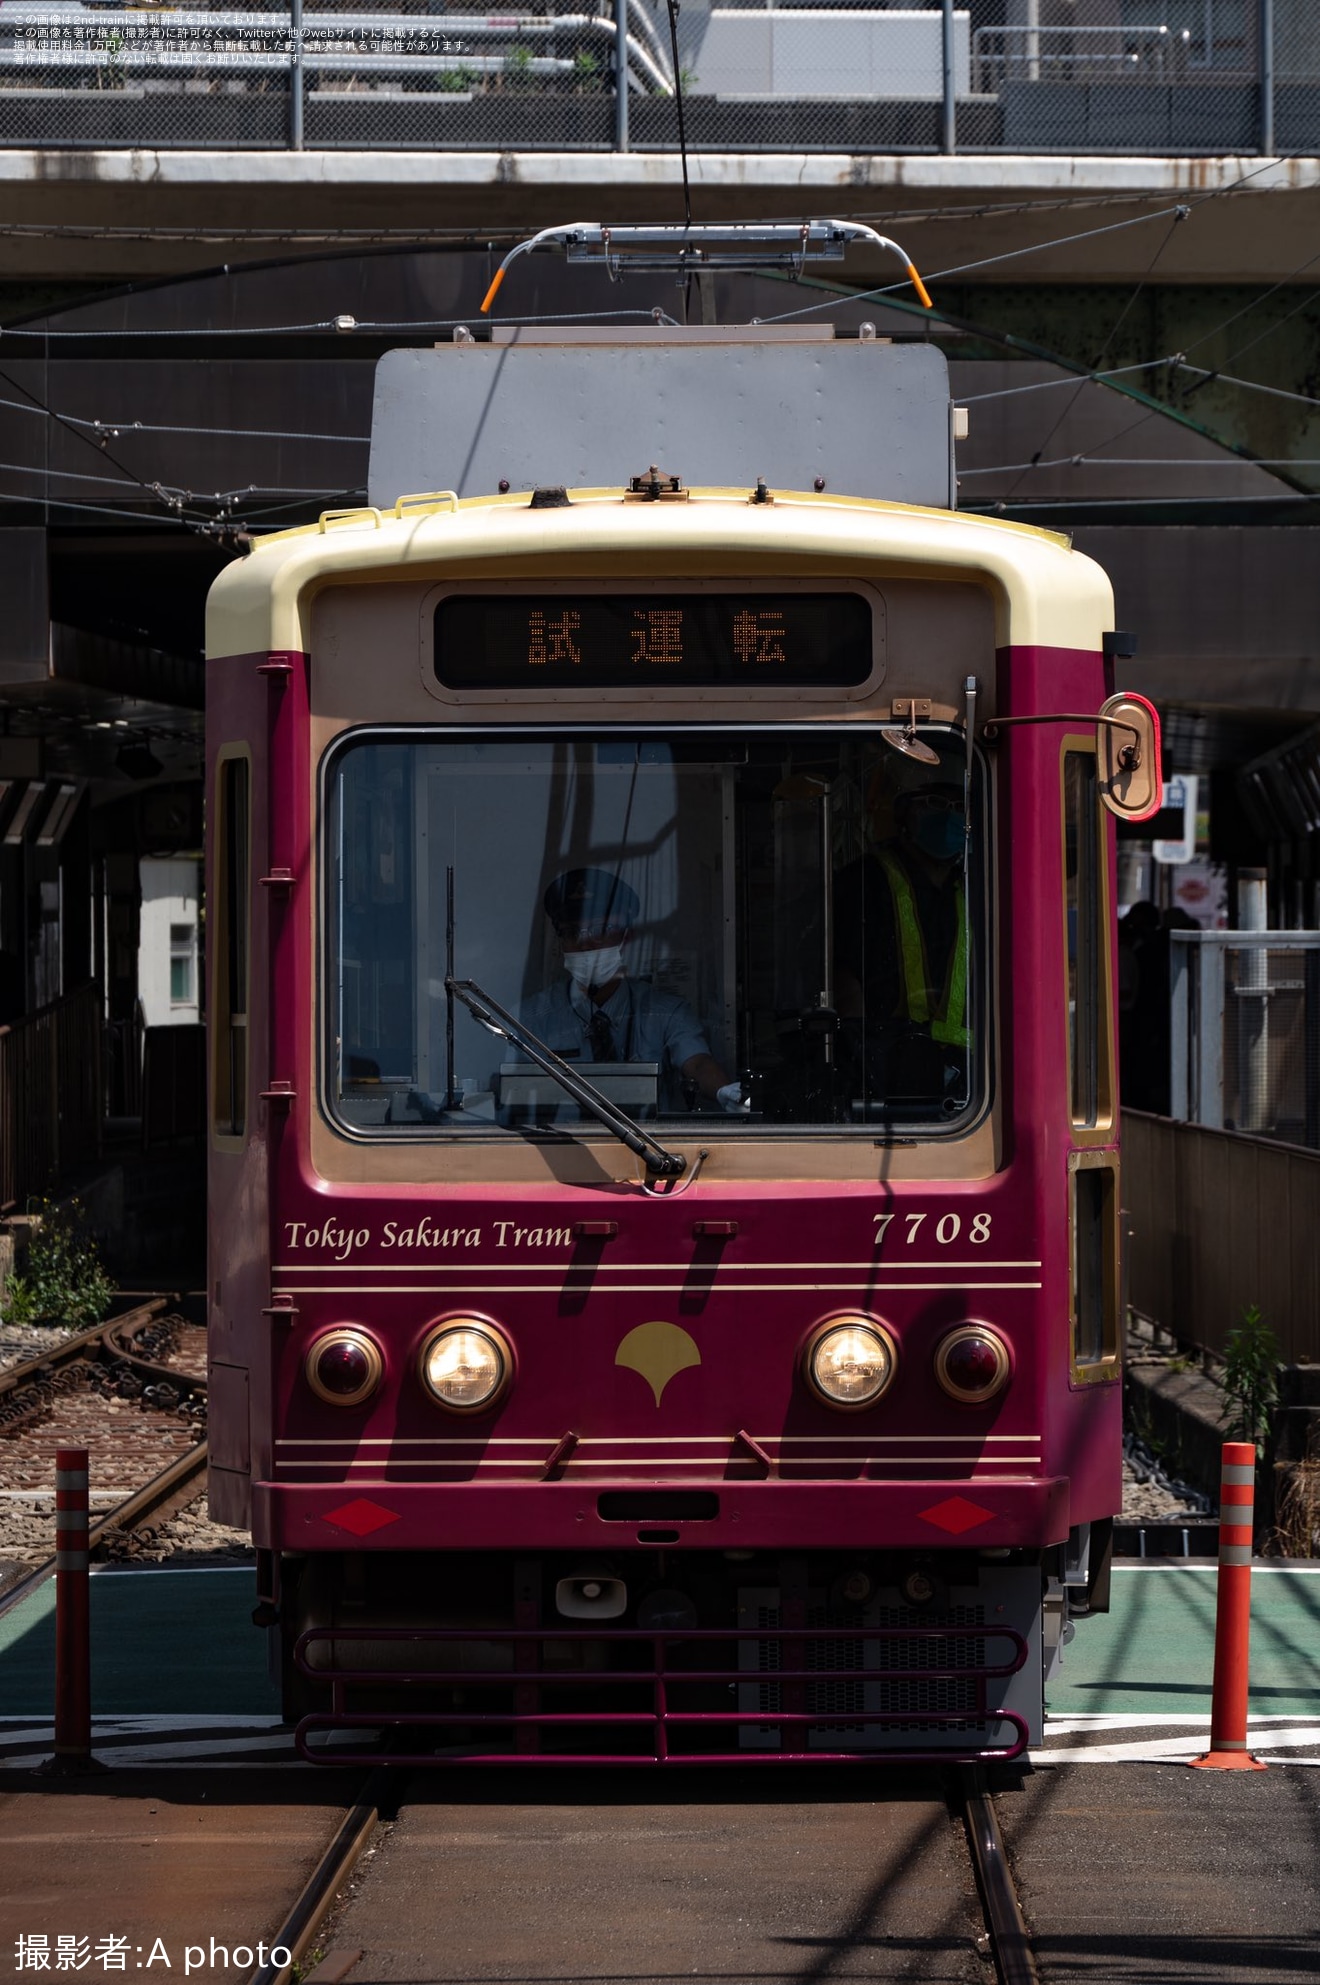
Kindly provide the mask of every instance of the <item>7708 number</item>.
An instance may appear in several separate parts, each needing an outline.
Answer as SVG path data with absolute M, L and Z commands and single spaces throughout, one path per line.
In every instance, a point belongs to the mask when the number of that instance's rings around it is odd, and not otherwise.
M 878 1248 L 884 1240 L 891 1223 L 898 1219 L 906 1229 L 906 1245 L 913 1245 L 924 1222 L 931 1216 L 924 1212 L 906 1214 L 884 1213 L 873 1216 L 876 1224 L 875 1242 Z M 937 1244 L 949 1245 L 958 1239 L 962 1231 L 962 1216 L 951 1212 L 939 1217 L 932 1230 Z M 991 1215 L 987 1212 L 979 1212 L 971 1218 L 967 1238 L 973 1244 L 986 1244 L 991 1238 Z

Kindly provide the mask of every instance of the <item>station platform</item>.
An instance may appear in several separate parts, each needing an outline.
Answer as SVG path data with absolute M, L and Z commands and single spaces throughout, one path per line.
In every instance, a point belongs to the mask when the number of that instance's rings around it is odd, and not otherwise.
M 266 1670 L 266 1637 L 251 1626 L 252 1572 L 244 1568 L 107 1570 L 92 1576 L 93 1705 L 98 1753 L 111 1763 L 248 1757 L 265 1765 L 296 1760 L 279 1723 L 277 1691 Z M 1216 1568 L 1198 1563 L 1151 1561 L 1114 1567 L 1112 1612 L 1081 1622 L 1048 1689 L 1045 1744 L 1034 1759 L 1095 1763 L 1184 1762 L 1202 1750 L 1210 1716 Z M 1320 1765 L 1320 1563 L 1264 1564 L 1255 1566 L 1252 1605 L 1251 1735 L 1260 1756 Z M 50 1581 L 0 1622 L 0 1768 L 27 1768 L 51 1740 L 55 1589 Z

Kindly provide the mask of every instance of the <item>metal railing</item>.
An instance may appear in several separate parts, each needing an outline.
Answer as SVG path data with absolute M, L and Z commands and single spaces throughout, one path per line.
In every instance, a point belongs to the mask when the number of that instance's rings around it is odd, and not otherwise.
M 1187 75 L 1191 56 L 1191 33 L 1160 24 L 1125 26 L 998 26 L 977 28 L 972 36 L 972 84 L 980 95 L 998 95 L 1008 83 L 1050 81 L 1076 83 L 1146 81 L 1166 82 Z
M 403 1747 L 351 1753 L 379 1763 L 416 1762 L 428 1744 L 441 1748 L 425 1762 L 476 1765 L 710 1766 L 727 1764 L 909 1761 L 938 1755 L 945 1761 L 1009 1760 L 1022 1754 L 1030 1733 L 1021 1713 L 989 1705 L 988 1684 L 1006 1682 L 1027 1663 L 1028 1643 L 1015 1628 L 988 1622 L 949 1624 L 937 1620 L 898 1628 L 867 1624 L 740 1628 L 564 1628 L 314 1627 L 301 1634 L 294 1650 L 297 1668 L 308 1681 L 328 1687 L 331 1707 L 304 1715 L 294 1736 L 301 1757 L 312 1763 L 342 1763 L 345 1753 L 310 1740 L 348 1734 L 407 1735 Z M 953 1708 L 930 1707 L 922 1696 L 936 1683 L 955 1683 L 966 1698 Z M 461 1706 L 423 1707 L 419 1692 L 462 1690 Z M 355 1706 L 355 1692 L 363 1687 L 390 1692 L 389 1707 Z M 893 1748 L 875 1741 L 887 1730 L 910 1737 Z M 475 1650 L 486 1663 L 502 1652 L 507 1667 L 473 1666 Z M 999 1642 L 1003 1658 L 987 1659 L 985 1642 Z M 413 1706 L 398 1706 L 400 1690 L 413 1697 Z
M 73 1168 L 94 1158 L 99 1151 L 102 1119 L 100 994 L 91 983 L 0 1030 L 0 1210 L 6 1211 L 47 1189 Z
M 1170 1105 L 1173 1118 L 1320 1150 L 1320 931 L 1230 931 L 1172 931 L 1170 967 Z
M 316 8 L 183 5 L 152 12 L 71 0 L 0 9 L 0 146 L 645 151 L 675 149 L 678 129 L 667 16 L 656 0 L 536 0 L 535 11 L 482 15 L 445 0 L 399 0 L 369 9 L 319 0 Z M 678 54 L 691 150 L 1206 154 L 1320 151 L 1320 8 L 1311 0 L 1203 0 L 1192 27 L 1160 19 L 1158 6 L 1139 24 L 1123 21 L 1120 0 L 1096 0 L 1084 25 L 976 28 L 967 5 L 935 0 L 895 9 L 840 0 L 729 0 L 683 11 Z

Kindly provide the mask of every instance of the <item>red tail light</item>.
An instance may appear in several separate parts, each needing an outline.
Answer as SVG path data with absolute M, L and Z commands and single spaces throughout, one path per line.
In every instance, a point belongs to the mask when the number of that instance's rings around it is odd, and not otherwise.
M 374 1339 L 361 1329 L 342 1327 L 324 1334 L 313 1343 L 306 1356 L 305 1369 L 308 1384 L 317 1396 L 328 1403 L 344 1406 L 358 1405 L 377 1389 L 383 1374 L 383 1357 Z
M 1004 1390 L 1011 1375 L 1011 1359 L 1007 1344 L 996 1332 L 984 1325 L 968 1324 L 959 1327 L 942 1340 L 935 1353 L 935 1372 L 941 1387 L 954 1399 L 970 1404 L 985 1404 Z

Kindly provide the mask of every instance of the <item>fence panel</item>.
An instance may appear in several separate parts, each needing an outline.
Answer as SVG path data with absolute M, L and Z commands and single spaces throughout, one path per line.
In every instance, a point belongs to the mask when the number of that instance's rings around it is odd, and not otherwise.
M 1246 1135 L 1125 1111 L 1123 1117 L 1123 1180 L 1129 1301 L 1182 1339 L 1222 1354 L 1228 1335 L 1249 1305 L 1258 1306 L 1278 1337 L 1283 1358 L 1290 1362 L 1320 1362 L 1320 1154 Z
M 302 5 L 217 7 L 194 0 L 155 12 L 9 0 L 0 14 L 0 146 L 500 150 L 673 150 L 679 137 L 668 16 L 662 0 L 538 0 L 534 10 L 483 16 L 461 0 L 389 0 L 371 9 L 325 0 L 304 14 Z M 1320 10 L 1309 0 L 1169 0 L 1145 9 L 1128 0 L 1090 0 L 1068 24 L 979 25 L 970 6 L 927 0 L 896 8 L 847 0 L 725 0 L 682 10 L 677 51 L 689 144 L 696 151 L 1131 153 L 1180 155 L 1320 150 Z

